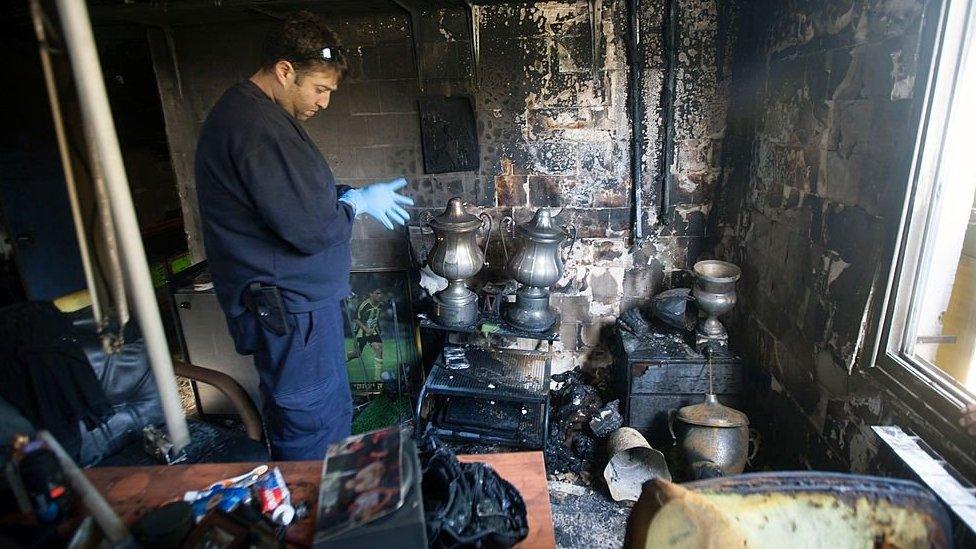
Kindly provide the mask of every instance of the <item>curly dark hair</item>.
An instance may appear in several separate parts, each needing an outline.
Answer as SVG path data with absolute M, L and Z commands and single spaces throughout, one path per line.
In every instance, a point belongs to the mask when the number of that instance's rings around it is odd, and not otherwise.
M 291 15 L 278 27 L 267 34 L 262 49 L 262 67 L 270 70 L 279 60 L 286 60 L 292 63 L 298 76 L 326 68 L 337 70 L 340 78 L 344 77 L 348 67 L 345 56 L 341 52 L 341 41 L 337 33 L 330 29 L 319 16 L 303 9 Z M 332 60 L 322 59 L 316 55 L 325 47 L 329 47 L 339 54 Z

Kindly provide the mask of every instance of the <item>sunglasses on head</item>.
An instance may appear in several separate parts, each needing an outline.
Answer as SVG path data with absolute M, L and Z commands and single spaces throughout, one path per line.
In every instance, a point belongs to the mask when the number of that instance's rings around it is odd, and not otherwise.
M 343 46 L 325 46 L 307 55 L 291 58 L 290 60 L 294 62 L 317 59 L 334 62 L 338 62 L 343 56 Z

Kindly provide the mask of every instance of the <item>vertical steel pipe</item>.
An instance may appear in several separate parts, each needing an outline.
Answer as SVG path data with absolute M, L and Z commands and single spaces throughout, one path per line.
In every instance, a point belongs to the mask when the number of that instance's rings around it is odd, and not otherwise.
M 150 274 L 111 112 L 86 4 L 83 0 L 57 0 L 58 10 L 76 84 L 84 121 L 90 132 L 104 175 L 121 250 L 126 287 L 131 294 L 137 318 L 146 343 L 148 356 L 158 388 L 169 435 L 177 449 L 182 449 L 190 440 L 187 426 L 180 402 L 172 363 L 153 289 Z
M 30 7 L 34 29 L 38 44 L 42 70 L 48 95 L 50 109 L 64 177 L 84 274 L 92 304 L 93 316 L 97 326 L 102 327 L 104 320 L 101 302 L 102 296 L 96 284 L 93 262 L 94 255 L 90 249 L 84 226 L 84 221 L 79 200 L 69 146 L 65 129 L 51 58 L 51 49 L 44 26 L 44 19 L 39 0 L 30 0 Z
M 628 74 L 628 103 L 631 126 L 631 172 L 632 176 L 633 224 L 631 238 L 633 246 L 639 245 L 644 239 L 644 195 L 643 190 L 644 123 L 645 107 L 643 99 L 642 84 L 644 58 L 642 54 L 640 31 L 640 0 L 627 0 L 628 31 L 626 39 L 629 69 Z
M 663 45 L 665 66 L 664 83 L 661 102 L 663 115 L 664 137 L 662 141 L 661 162 L 661 168 L 659 174 L 659 183 L 661 195 L 659 221 L 663 225 L 670 224 L 671 204 L 671 192 L 673 184 L 673 177 L 672 166 L 674 162 L 675 136 L 675 96 L 677 92 L 677 52 L 679 36 L 679 12 L 680 6 L 678 0 L 665 0 Z

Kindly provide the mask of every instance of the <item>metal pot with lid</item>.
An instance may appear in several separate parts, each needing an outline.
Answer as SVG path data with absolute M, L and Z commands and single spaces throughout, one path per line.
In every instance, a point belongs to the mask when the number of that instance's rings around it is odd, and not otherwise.
M 561 247 L 562 243 L 570 238 L 570 249 L 577 238 L 575 228 L 557 226 L 551 211 L 547 208 L 540 208 L 535 213 L 531 221 L 516 226 L 514 232 L 517 242 L 516 251 L 506 265 L 506 273 L 523 286 L 516 292 L 516 301 L 505 309 L 504 316 L 507 322 L 519 328 L 530 331 L 543 331 L 552 327 L 557 319 L 556 313 L 549 308 L 549 287 L 558 282 L 563 273 L 564 263 Z M 506 217 L 505 222 L 514 223 L 512 217 Z
M 484 265 L 485 254 L 488 244 L 486 239 L 484 250 L 479 247 L 477 241 L 477 233 L 480 228 L 487 224 L 489 239 L 492 220 L 490 215 L 484 212 L 476 216 L 465 211 L 464 204 L 459 197 L 454 197 L 449 200 L 445 211 L 428 222 L 435 234 L 435 243 L 427 258 L 430 269 L 436 274 L 448 280 L 448 287 L 435 293 L 433 299 L 435 306 L 433 320 L 445 326 L 465 326 L 474 322 L 477 318 L 478 311 L 476 294 L 466 287 L 464 280 L 476 275 Z
M 714 394 L 708 393 L 702 403 L 686 406 L 678 410 L 673 417 L 672 429 L 696 478 L 705 478 L 713 476 L 740 474 L 744 469 L 747 461 L 755 455 L 755 445 L 751 455 L 749 451 L 750 434 L 748 417 L 742 412 L 721 404 Z

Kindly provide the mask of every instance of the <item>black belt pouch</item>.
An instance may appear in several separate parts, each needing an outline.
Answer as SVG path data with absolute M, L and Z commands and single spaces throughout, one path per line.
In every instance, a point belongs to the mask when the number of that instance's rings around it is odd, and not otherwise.
M 279 336 L 289 335 L 292 329 L 278 286 L 265 286 L 255 282 L 250 285 L 245 295 L 245 306 L 257 316 L 259 322 L 263 328 Z

